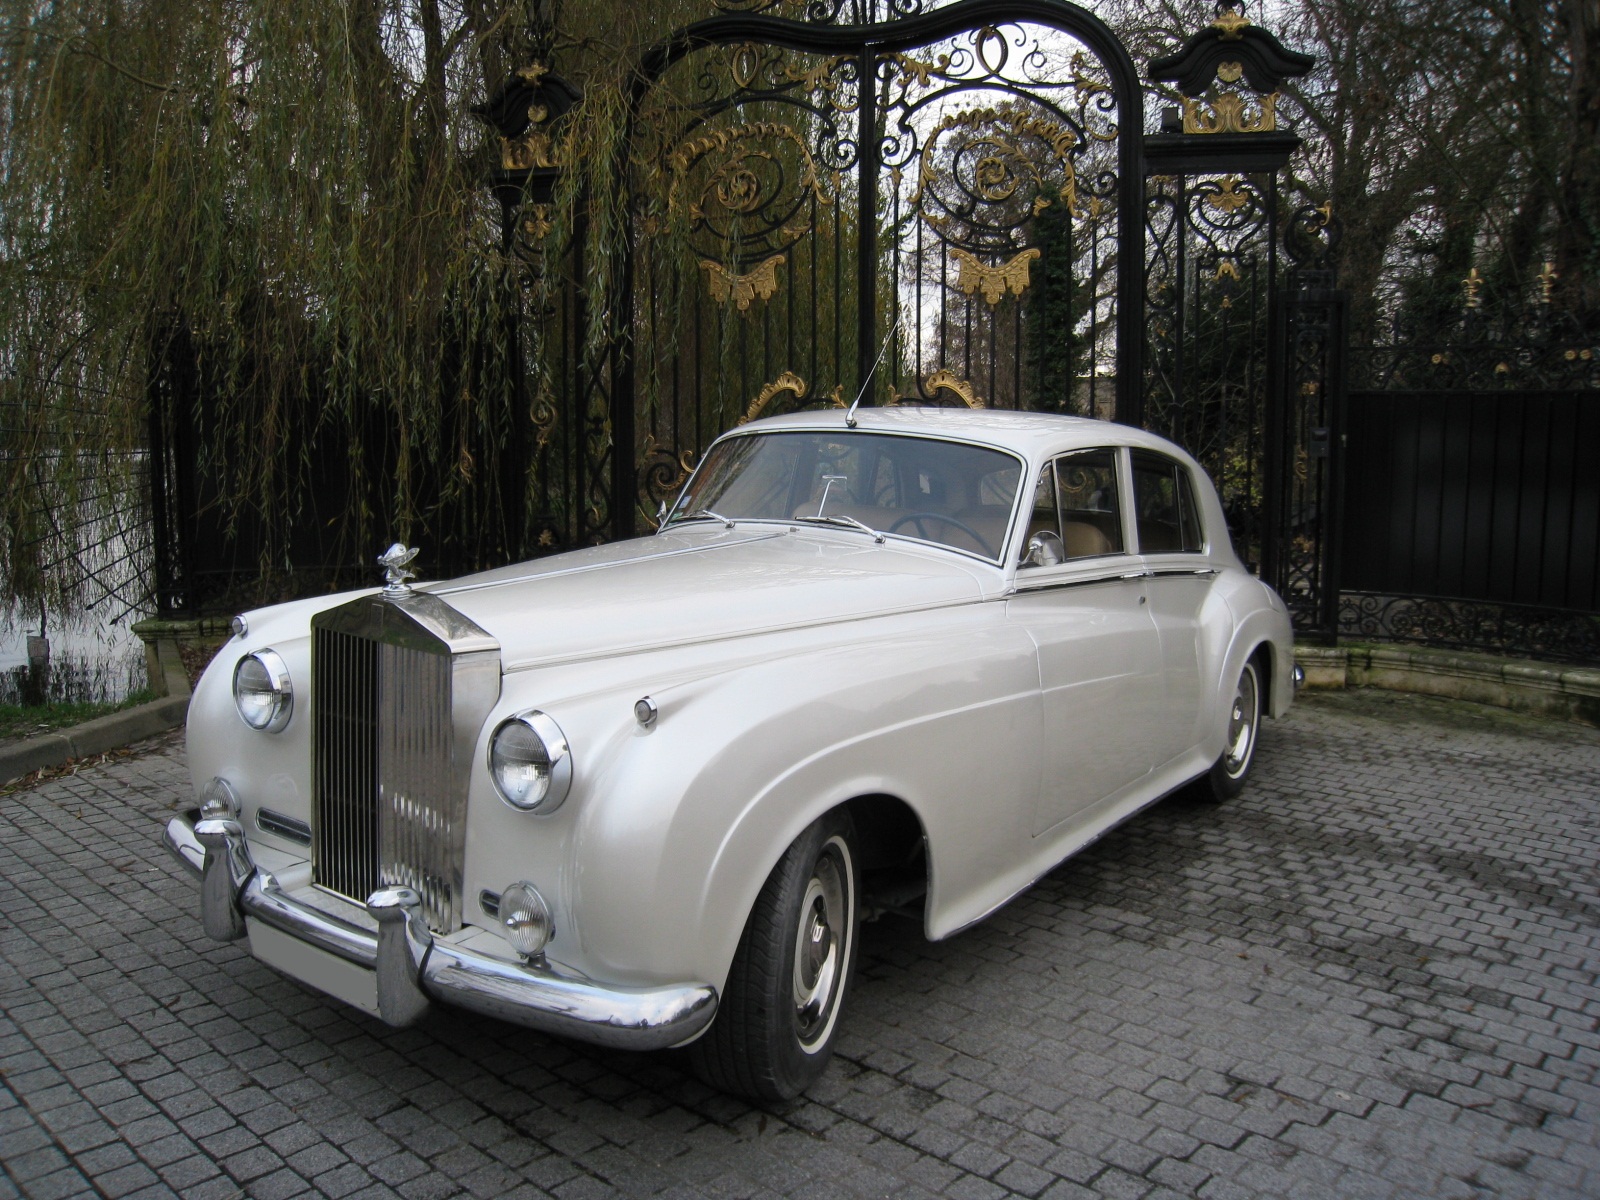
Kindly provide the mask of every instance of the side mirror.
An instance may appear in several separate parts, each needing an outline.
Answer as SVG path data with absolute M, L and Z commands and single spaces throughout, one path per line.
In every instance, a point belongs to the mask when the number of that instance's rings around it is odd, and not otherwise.
M 1042 531 L 1030 537 L 1021 565 L 1040 567 L 1060 565 L 1066 558 L 1065 546 L 1060 536 L 1052 531 Z

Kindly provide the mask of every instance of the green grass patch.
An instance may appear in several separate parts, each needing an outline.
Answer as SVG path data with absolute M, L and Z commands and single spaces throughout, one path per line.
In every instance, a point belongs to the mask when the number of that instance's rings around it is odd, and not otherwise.
M 36 705 L 0 704 L 0 740 L 17 740 L 75 725 L 126 708 L 156 699 L 150 689 L 139 689 L 119 702 L 55 702 Z

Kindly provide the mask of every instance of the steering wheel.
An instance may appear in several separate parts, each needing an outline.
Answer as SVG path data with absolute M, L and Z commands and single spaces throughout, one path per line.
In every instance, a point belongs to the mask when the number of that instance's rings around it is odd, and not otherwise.
M 997 557 L 996 553 L 984 537 L 969 525 L 953 517 L 940 513 L 928 511 L 920 511 L 904 514 L 889 525 L 885 532 L 895 532 L 903 525 L 916 522 L 918 536 L 926 540 L 934 541 L 921 523 L 925 520 L 931 520 L 952 526 L 968 535 L 988 557 Z

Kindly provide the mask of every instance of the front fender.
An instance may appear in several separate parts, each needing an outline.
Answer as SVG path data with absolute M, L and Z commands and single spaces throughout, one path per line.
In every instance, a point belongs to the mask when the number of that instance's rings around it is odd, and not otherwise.
M 1005 623 L 999 606 L 977 605 L 896 623 L 893 637 L 876 622 L 857 623 L 844 642 L 810 644 L 677 687 L 651 692 L 661 711 L 654 729 L 620 730 L 607 746 L 612 757 L 571 827 L 568 898 L 581 968 L 600 977 L 698 978 L 721 987 L 758 890 L 787 845 L 818 816 L 855 796 L 882 792 L 904 799 L 924 825 L 930 854 L 930 911 L 959 904 L 1017 860 L 1037 784 L 1038 686 L 1031 642 Z

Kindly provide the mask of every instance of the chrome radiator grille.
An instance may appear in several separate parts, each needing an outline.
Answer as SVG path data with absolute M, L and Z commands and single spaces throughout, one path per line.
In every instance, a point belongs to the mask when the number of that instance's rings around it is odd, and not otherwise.
M 367 639 L 325 629 L 315 629 L 313 642 L 312 707 L 314 722 L 313 751 L 313 882 L 336 893 L 361 902 L 378 887 L 378 712 L 379 690 L 378 644 Z
M 365 597 L 313 618 L 312 658 L 312 775 L 313 883 L 358 903 L 382 886 L 408 886 L 421 894 L 423 917 L 434 932 L 451 932 L 461 926 L 467 790 L 473 746 L 499 691 L 498 645 L 488 635 L 434 595 L 409 593 Z
M 383 687 L 385 717 L 379 732 L 380 777 L 378 810 L 380 815 L 379 874 L 382 885 L 411 887 L 421 895 L 423 912 L 431 928 L 453 930 L 459 926 L 461 857 L 464 844 L 465 796 L 455 797 L 450 786 L 452 720 L 450 658 L 387 644 L 380 646 L 379 674 Z

